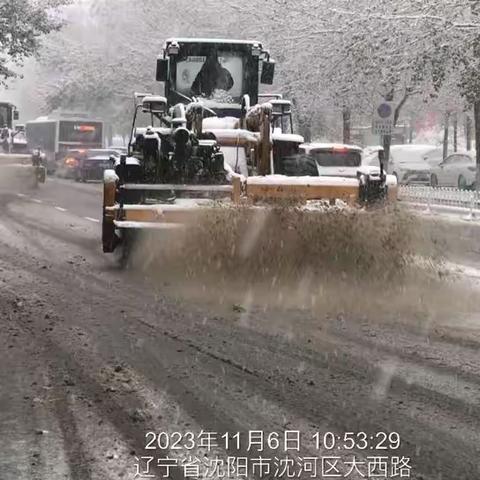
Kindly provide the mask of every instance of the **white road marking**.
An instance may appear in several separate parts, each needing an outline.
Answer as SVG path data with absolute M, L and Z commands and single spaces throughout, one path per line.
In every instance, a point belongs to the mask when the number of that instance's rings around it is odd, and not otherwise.
M 17 196 L 21 198 L 26 198 L 27 196 L 27 195 L 19 193 L 17 193 Z
M 32 199 L 32 201 L 38 204 L 42 204 L 43 202 L 42 200 L 36 199 Z
M 89 217 L 84 217 L 86 220 L 97 223 L 100 223 L 100 220 Z
M 57 206 L 53 208 L 55 208 L 55 209 L 61 212 L 67 212 L 67 209 Z

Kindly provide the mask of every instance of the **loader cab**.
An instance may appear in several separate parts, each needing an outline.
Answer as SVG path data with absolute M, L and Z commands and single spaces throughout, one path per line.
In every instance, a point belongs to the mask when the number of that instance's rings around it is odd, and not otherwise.
M 283 98 L 283 95 L 278 93 L 265 93 L 263 94 L 259 94 L 259 103 L 270 103 L 272 107 L 272 131 L 275 133 L 294 134 L 293 126 L 292 107 L 292 102 Z
M 271 174 L 276 174 L 292 176 L 303 175 L 303 170 L 300 169 L 300 146 L 304 143 L 304 139 L 302 136 L 294 134 L 286 134 L 277 132 L 272 134 L 273 152 L 271 170 Z
M 269 101 L 272 105 L 272 114 L 273 132 L 280 132 L 286 134 L 293 134 L 293 123 L 291 103 L 289 100 L 280 99 Z
M 259 42 L 235 40 L 177 38 L 167 40 L 162 56 L 158 59 L 156 79 L 165 83 L 165 96 L 170 107 L 179 103 L 188 104 L 194 99 L 199 100 L 219 117 L 241 117 L 243 99 L 248 95 L 251 104 L 257 104 L 260 83 L 273 84 L 275 63 Z

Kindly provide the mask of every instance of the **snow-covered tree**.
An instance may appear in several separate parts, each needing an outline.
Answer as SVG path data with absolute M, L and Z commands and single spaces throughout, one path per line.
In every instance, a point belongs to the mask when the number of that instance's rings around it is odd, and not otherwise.
M 38 50 L 40 37 L 60 28 L 62 24 L 61 19 L 55 15 L 59 6 L 68 3 L 68 0 L 0 0 L 0 84 L 5 85 L 7 80 L 17 75 L 13 68 L 22 65 L 24 59 L 35 54 Z
M 413 118 L 416 111 L 428 108 L 446 110 L 441 104 L 447 102 L 458 104 L 452 111 L 463 110 L 460 94 L 469 100 L 478 89 L 476 83 L 477 60 L 473 54 L 473 45 L 480 29 L 478 20 L 472 16 L 470 0 L 359 0 L 331 0 L 327 2 L 315 0 L 242 0 L 207 0 L 200 2 L 185 0 L 145 0 L 139 3 L 125 0 L 116 0 L 114 10 L 110 0 L 98 0 L 91 4 L 84 22 L 76 12 L 68 28 L 52 36 L 43 51 L 40 77 L 47 78 L 41 90 L 49 108 L 77 105 L 105 115 L 127 129 L 133 91 L 159 89 L 154 80 L 155 59 L 167 36 L 187 36 L 234 37 L 262 40 L 277 62 L 275 86 L 268 90 L 277 89 L 294 101 L 298 127 L 306 137 L 341 139 L 342 119 L 367 123 L 377 103 L 383 98 L 392 98 L 397 105 L 396 118 L 400 119 L 403 111 Z

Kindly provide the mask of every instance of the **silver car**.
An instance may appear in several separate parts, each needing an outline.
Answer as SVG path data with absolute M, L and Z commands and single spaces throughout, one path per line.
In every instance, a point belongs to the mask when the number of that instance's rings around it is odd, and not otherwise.
M 409 144 L 407 145 L 395 145 L 390 148 L 390 160 L 387 168 L 388 172 L 396 177 L 399 184 L 410 185 L 430 185 L 431 165 L 425 160 L 431 153 L 437 150 L 437 147 L 430 145 L 421 145 Z
M 456 187 L 460 189 L 466 189 L 475 187 L 476 171 L 476 155 L 475 151 L 466 151 L 454 153 L 448 156 L 443 162 L 432 168 L 430 183 L 433 187 L 439 186 L 448 187 Z

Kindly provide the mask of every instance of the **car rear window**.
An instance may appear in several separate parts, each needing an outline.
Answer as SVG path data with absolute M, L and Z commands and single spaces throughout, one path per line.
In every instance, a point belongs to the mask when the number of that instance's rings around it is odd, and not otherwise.
M 354 151 L 317 151 L 309 154 L 314 157 L 318 164 L 322 167 L 357 167 L 361 165 L 361 153 Z

